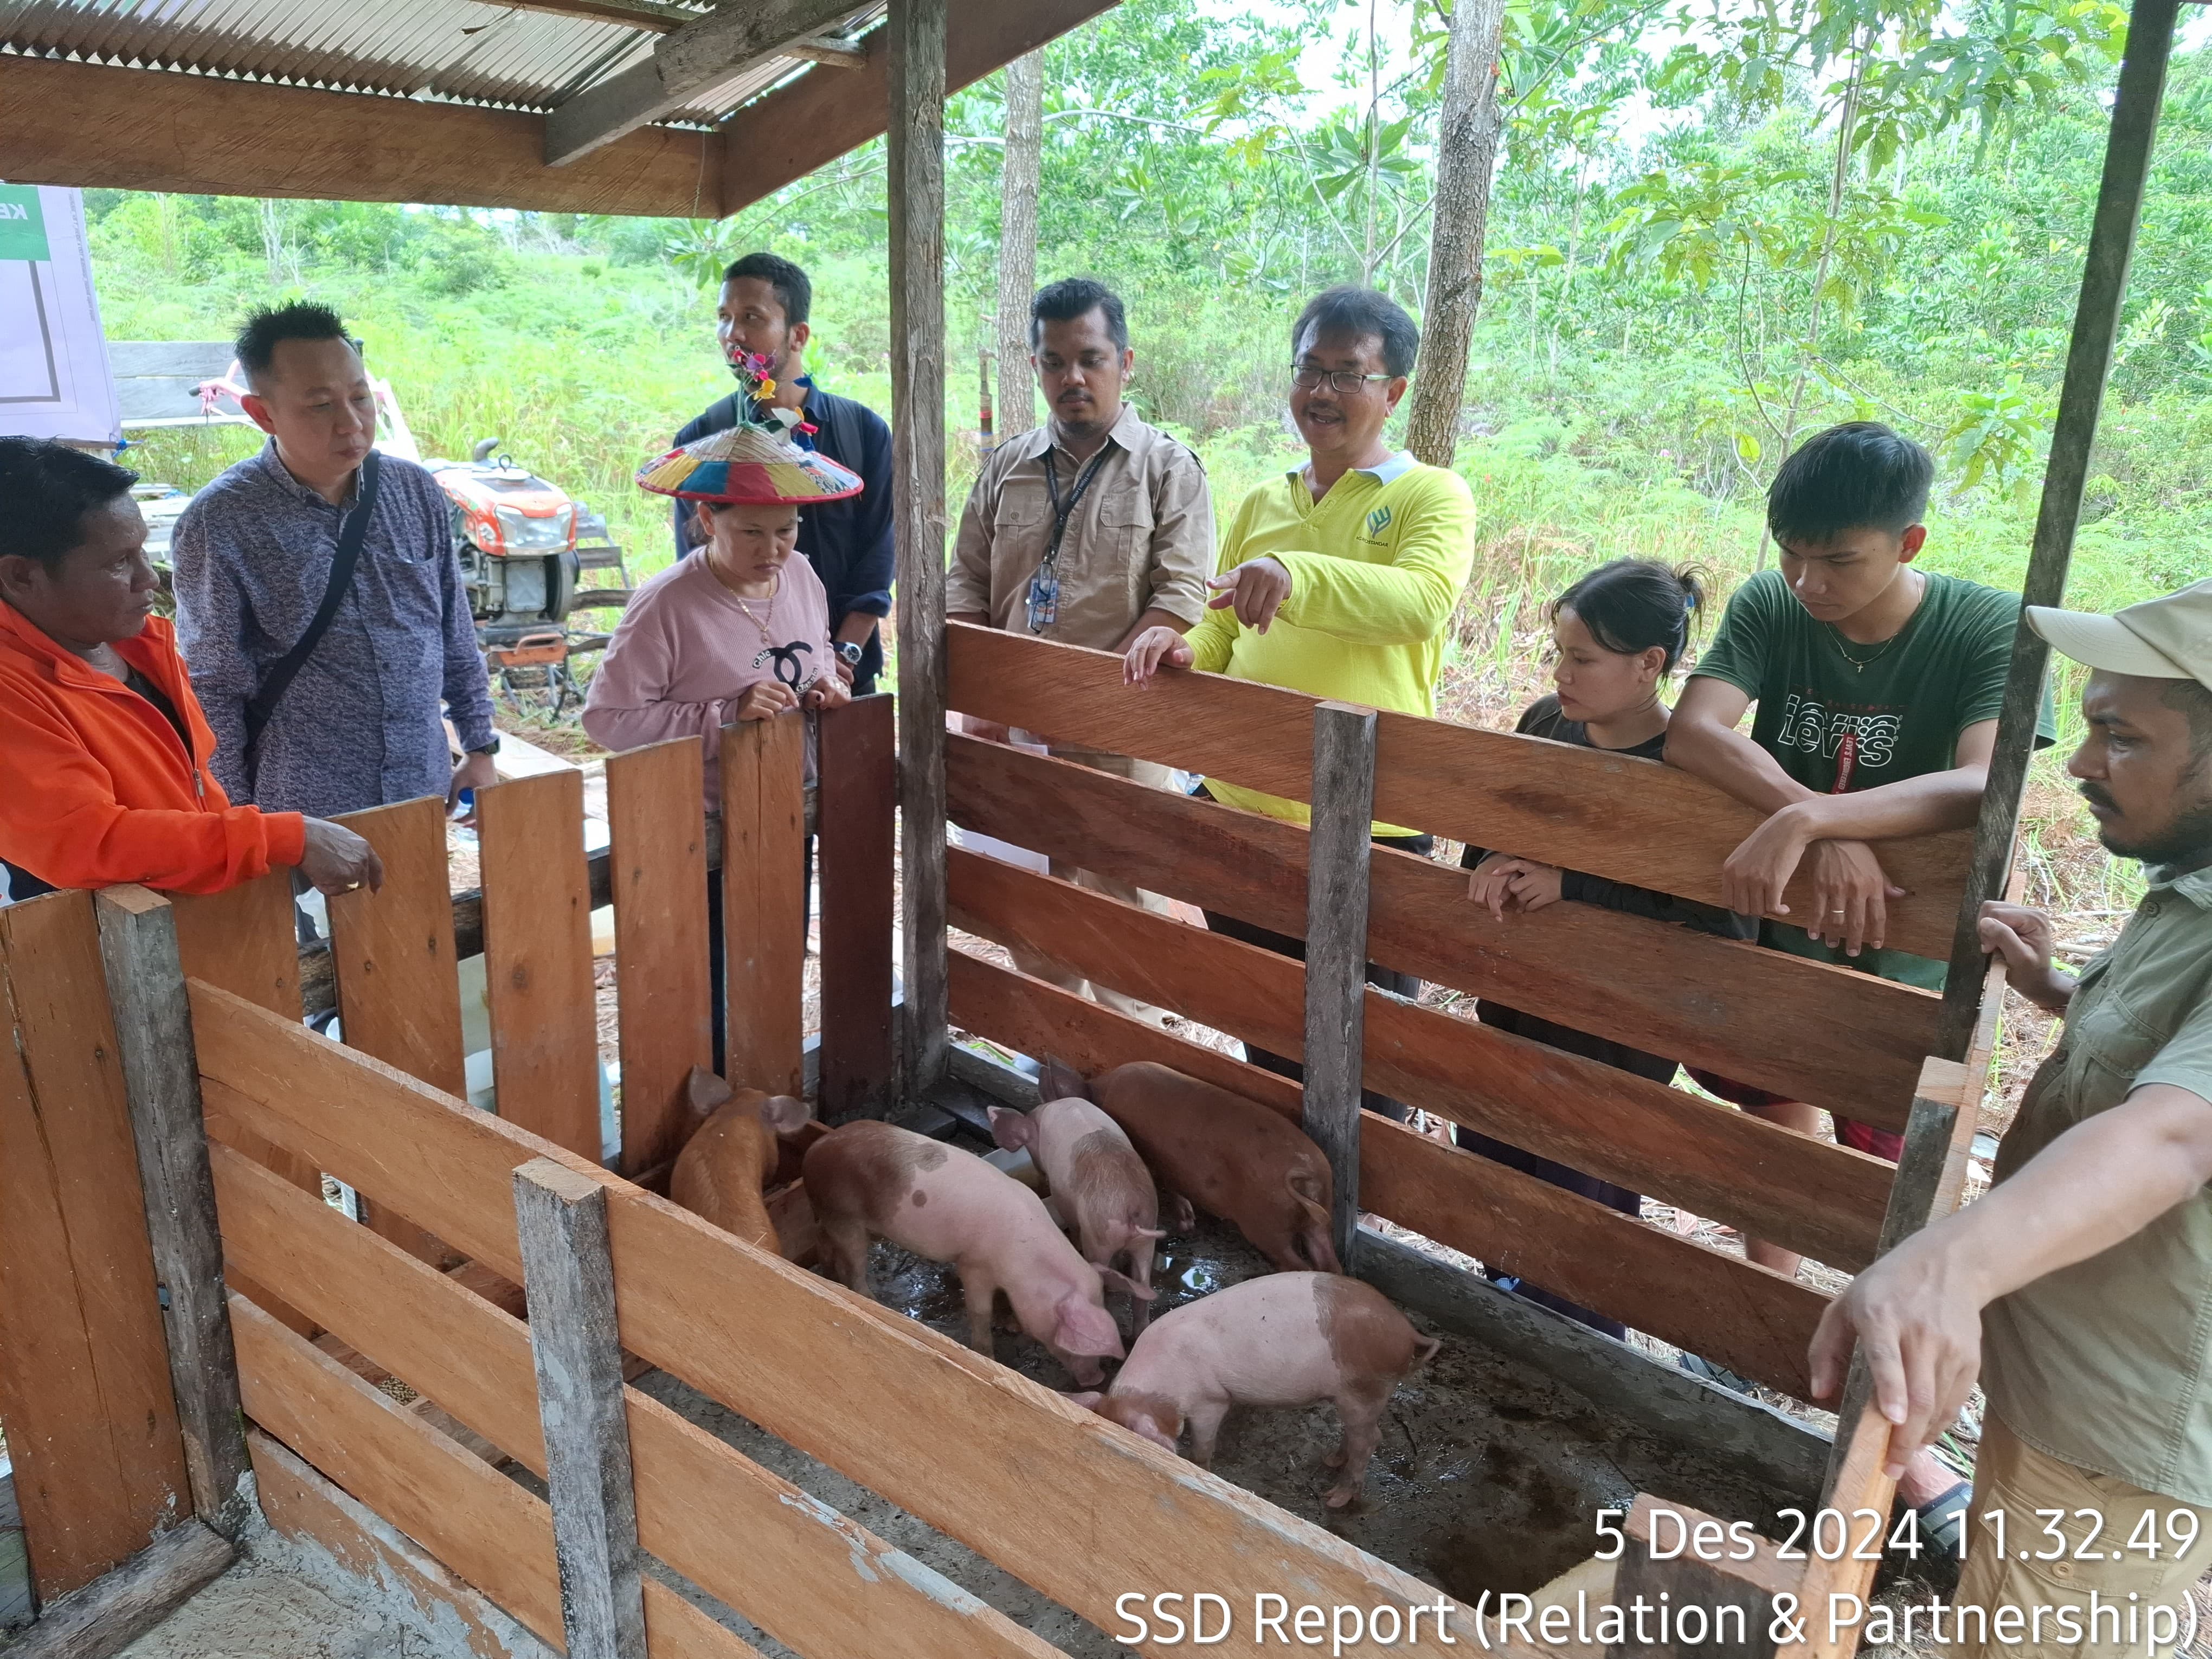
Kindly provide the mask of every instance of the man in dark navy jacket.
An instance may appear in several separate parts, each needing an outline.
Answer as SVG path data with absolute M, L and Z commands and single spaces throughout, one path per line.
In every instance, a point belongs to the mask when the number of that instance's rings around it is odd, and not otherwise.
M 800 360 L 811 333 L 811 282 L 802 268 L 772 253 L 750 252 L 728 266 L 720 291 L 716 335 L 726 360 L 749 354 L 768 359 L 775 387 L 772 404 L 800 410 L 804 424 L 792 433 L 793 442 L 817 450 L 860 476 L 866 487 L 859 496 L 811 506 L 803 513 L 796 545 L 812 565 L 826 590 L 840 672 L 856 697 L 872 693 L 883 661 L 877 623 L 890 612 L 895 554 L 892 530 L 892 446 L 890 430 L 882 418 L 860 402 L 822 392 L 803 372 Z M 675 434 L 678 447 L 737 425 L 740 391 L 717 402 Z M 690 550 L 688 508 L 679 502 L 675 520 L 678 557 Z

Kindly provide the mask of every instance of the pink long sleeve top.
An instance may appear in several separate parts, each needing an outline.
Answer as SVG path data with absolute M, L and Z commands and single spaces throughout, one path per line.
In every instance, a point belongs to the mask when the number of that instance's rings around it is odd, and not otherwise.
M 801 689 L 835 672 L 825 589 L 806 559 L 794 555 L 786 562 L 774 599 L 740 601 L 708 570 L 703 550 L 690 554 L 640 587 L 628 606 L 592 679 L 581 717 L 586 733 L 600 745 L 617 752 L 688 734 L 700 737 L 705 748 L 706 805 L 710 811 L 719 807 L 719 729 L 734 720 L 738 701 L 750 686 L 775 678 L 767 646 L 805 645 L 809 653 L 801 658 Z M 814 781 L 814 734 L 810 716 L 806 751 L 806 780 Z M 767 625 L 769 641 L 753 618 Z

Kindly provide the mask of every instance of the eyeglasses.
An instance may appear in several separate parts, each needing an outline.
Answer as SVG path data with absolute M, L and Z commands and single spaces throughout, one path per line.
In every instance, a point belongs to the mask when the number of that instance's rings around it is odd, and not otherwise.
M 1395 378 L 1388 374 L 1361 374 L 1352 371 L 1328 371 L 1293 365 L 1292 385 L 1301 391 L 1311 392 L 1321 389 L 1324 385 L 1338 397 L 1349 397 L 1359 392 L 1368 382 L 1386 381 Z

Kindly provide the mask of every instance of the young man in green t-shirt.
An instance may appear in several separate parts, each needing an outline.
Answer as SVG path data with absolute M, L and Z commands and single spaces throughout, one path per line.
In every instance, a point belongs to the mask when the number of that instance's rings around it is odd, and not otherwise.
M 1733 910 L 1771 917 L 1800 865 L 1809 865 L 1814 906 L 1802 926 L 1766 920 L 1759 935 L 1766 945 L 1933 989 L 1942 986 L 1947 964 L 1884 947 L 1887 900 L 1897 896 L 1873 843 L 1972 824 L 1984 787 L 2021 603 L 2017 596 L 1917 567 L 1934 465 L 1923 448 L 1878 422 L 1846 422 L 1813 437 L 1785 461 L 1768 493 L 1768 524 L 1778 549 L 1778 568 L 1755 574 L 1733 594 L 1715 638 L 1694 665 L 1669 726 L 1665 757 L 1771 816 L 1736 848 L 1723 869 L 1723 897 Z M 1698 1074 L 1698 1079 L 1760 1117 L 1810 1134 L 1819 1133 L 1818 1109 Z M 1964 1489 L 1924 1452 L 1902 1486 L 1920 1508 L 1960 1509 Z M 1844 1144 L 1895 1160 L 1899 1136 L 1838 1116 L 1835 1127 Z M 1794 1276 L 1799 1256 L 1765 1241 L 1746 1240 L 1753 1261 Z M 1748 736 L 1735 728 L 1754 701 L 1758 710 Z

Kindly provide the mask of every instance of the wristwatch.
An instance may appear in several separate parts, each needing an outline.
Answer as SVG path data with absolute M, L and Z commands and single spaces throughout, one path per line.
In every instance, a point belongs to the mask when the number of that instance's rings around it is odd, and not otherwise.
M 860 644 L 847 641 L 839 641 L 835 644 L 836 654 L 850 667 L 857 668 L 864 656 L 864 648 Z
M 501 741 L 500 735 L 495 734 L 488 744 L 470 749 L 466 752 L 471 755 L 495 756 L 500 752 Z

